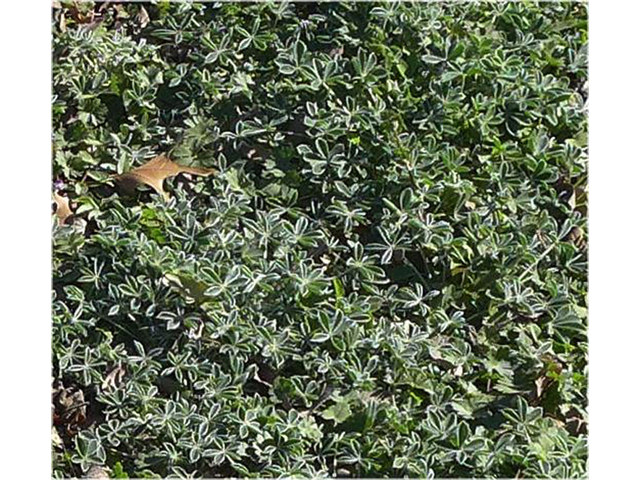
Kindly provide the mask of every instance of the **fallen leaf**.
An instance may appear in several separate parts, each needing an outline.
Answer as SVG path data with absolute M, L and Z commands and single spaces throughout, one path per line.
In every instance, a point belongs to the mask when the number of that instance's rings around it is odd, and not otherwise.
M 89 479 L 108 479 L 110 478 L 107 471 L 103 466 L 93 465 L 88 471 L 84 478 Z
M 119 175 L 116 177 L 119 182 L 125 189 L 130 191 L 139 185 L 144 184 L 149 186 L 165 198 L 168 198 L 168 193 L 164 191 L 163 186 L 164 179 L 183 173 L 207 176 L 215 172 L 211 169 L 183 166 L 174 162 L 164 155 L 159 155 L 145 164 L 126 173 Z
M 55 426 L 52 426 L 51 435 L 52 443 L 55 447 L 59 448 L 63 448 L 64 444 L 62 439 L 58 433 L 58 432 Z
M 587 244 L 584 238 L 584 231 L 579 227 L 577 226 L 572 228 L 568 235 L 568 240 L 576 245 L 580 249 L 587 249 Z
M 59 28 L 61 32 L 65 33 L 67 29 L 66 28 L 66 17 L 63 11 L 62 14 L 60 16 Z
M 88 403 L 85 400 L 83 391 L 79 389 L 66 388 L 61 383 L 54 387 L 52 394 L 53 420 L 54 425 L 65 426 L 64 433 L 69 437 L 74 435 L 86 421 Z
M 534 405 L 541 405 L 545 399 L 544 397 L 557 385 L 557 381 L 551 374 L 559 375 L 562 372 L 563 368 L 562 364 L 553 356 L 549 354 L 543 354 L 541 358 L 544 364 L 544 369 L 540 372 L 540 376 L 535 381 L 535 392 L 531 392 L 531 400 Z
M 141 28 L 143 29 L 149 24 L 150 20 L 150 18 L 144 6 L 141 6 L 140 10 L 137 16 L 137 20 L 139 23 Z
M 94 19 L 95 13 L 90 5 L 88 5 L 85 7 L 82 6 L 82 2 L 75 1 L 73 6 L 68 10 L 70 14 L 77 24 L 82 24 L 91 23 Z
M 101 18 L 96 19 L 96 20 L 86 24 L 81 27 L 83 31 L 88 32 L 93 31 L 97 28 L 103 23 L 104 19 L 102 18 Z
M 583 417 L 579 411 L 573 406 L 567 413 L 565 422 L 567 429 L 571 435 L 576 436 L 588 433 L 588 423 Z
M 535 380 L 536 391 L 535 396 L 536 401 L 540 399 L 543 395 L 546 389 L 551 382 L 550 381 L 547 376 L 542 376 Z
M 102 384 L 102 390 L 116 389 L 121 382 L 126 372 L 124 368 L 120 365 L 116 366 L 105 378 Z
M 53 197 L 56 207 L 55 213 L 58 218 L 60 225 L 64 225 L 67 221 L 73 214 L 72 210 L 70 208 L 69 203 L 69 199 L 54 192 Z

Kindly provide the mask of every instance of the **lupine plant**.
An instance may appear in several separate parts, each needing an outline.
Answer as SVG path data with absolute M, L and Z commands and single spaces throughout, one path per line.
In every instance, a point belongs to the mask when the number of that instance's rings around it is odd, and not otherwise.
M 587 475 L 587 7 L 573 2 L 311 3 L 80 2 L 61 0 L 52 9 L 53 86 L 52 179 L 58 211 L 52 222 L 53 262 L 52 296 L 53 476 L 83 476 L 96 467 L 114 477 L 534 477 L 573 478 Z M 119 179 L 162 153 L 179 165 L 215 172 L 208 176 L 175 175 L 164 179 L 165 196 L 140 184 L 124 190 Z

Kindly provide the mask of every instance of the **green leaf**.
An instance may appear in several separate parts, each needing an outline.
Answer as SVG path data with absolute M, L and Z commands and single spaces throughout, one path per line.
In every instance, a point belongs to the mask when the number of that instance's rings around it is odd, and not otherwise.
M 334 424 L 338 424 L 342 423 L 348 419 L 352 414 L 351 408 L 347 399 L 339 397 L 334 405 L 324 410 L 320 415 L 326 420 L 332 420 Z

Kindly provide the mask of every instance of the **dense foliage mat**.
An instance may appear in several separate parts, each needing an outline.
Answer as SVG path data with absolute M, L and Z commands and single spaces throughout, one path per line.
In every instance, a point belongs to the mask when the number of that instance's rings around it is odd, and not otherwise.
M 122 4 L 60 1 L 53 8 L 53 188 L 59 209 L 53 219 L 53 475 L 85 475 L 93 466 L 118 477 L 180 476 L 505 477 L 580 477 L 586 475 L 587 375 L 587 12 L 583 3 L 404 3 Z

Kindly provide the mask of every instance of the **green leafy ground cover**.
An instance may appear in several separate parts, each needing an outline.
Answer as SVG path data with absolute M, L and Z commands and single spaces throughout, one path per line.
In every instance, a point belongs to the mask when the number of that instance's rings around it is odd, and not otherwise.
M 580 3 L 431 3 L 105 4 L 62 1 L 53 8 L 53 190 L 70 202 L 74 215 L 62 223 L 53 217 L 53 470 L 55 477 L 81 475 L 98 465 L 115 477 L 181 476 L 500 477 L 580 477 L 586 475 L 587 290 L 587 12 Z M 133 170 L 163 152 L 181 165 L 216 169 L 207 177 L 179 175 L 164 180 L 168 199 L 147 188 L 126 193 L 113 176 Z

